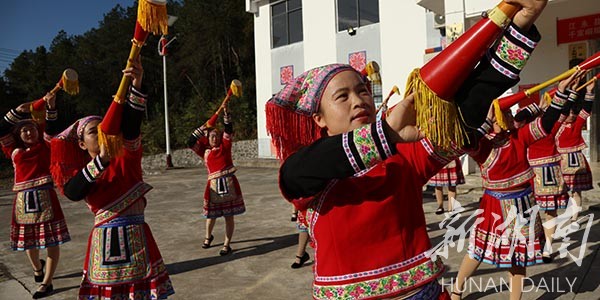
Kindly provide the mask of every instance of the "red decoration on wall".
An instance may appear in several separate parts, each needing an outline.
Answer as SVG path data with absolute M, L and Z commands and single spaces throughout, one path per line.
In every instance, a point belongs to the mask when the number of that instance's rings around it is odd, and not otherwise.
M 294 77 L 293 65 L 289 65 L 280 68 L 280 84 L 284 85 L 291 81 Z
M 366 67 L 366 51 L 360 51 L 358 52 L 350 53 L 348 59 L 350 65 L 356 70 L 360 72 L 361 71 Z

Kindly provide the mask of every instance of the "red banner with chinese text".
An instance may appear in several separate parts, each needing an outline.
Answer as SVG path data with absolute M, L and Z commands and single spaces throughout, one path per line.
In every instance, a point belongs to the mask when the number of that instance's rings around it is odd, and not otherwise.
M 569 43 L 577 41 L 596 39 L 600 39 L 600 14 L 594 14 L 580 17 L 558 20 L 557 21 L 557 44 Z

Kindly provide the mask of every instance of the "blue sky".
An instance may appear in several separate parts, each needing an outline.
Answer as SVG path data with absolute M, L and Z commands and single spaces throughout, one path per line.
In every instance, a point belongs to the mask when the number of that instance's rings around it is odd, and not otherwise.
M 68 35 L 78 35 L 98 26 L 98 23 L 108 11 L 118 3 L 125 7 L 134 5 L 134 0 L 57 0 L 53 1 L 43 0 L 1 0 L 0 5 L 0 28 L 2 28 L 2 35 L 0 39 L 0 74 L 4 71 L 18 54 L 24 50 L 32 50 L 42 45 L 48 47 L 53 39 L 60 30 L 66 31 Z

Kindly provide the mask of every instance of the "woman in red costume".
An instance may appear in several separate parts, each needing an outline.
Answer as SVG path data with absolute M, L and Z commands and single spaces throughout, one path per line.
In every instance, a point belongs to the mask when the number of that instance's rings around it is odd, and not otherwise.
M 582 130 L 592 112 L 592 104 L 595 96 L 594 91 L 595 84 L 591 84 L 586 87 L 586 93 L 581 105 L 577 105 L 573 106 L 568 116 L 558 131 L 556 138 L 557 149 L 561 156 L 561 166 L 563 177 L 568 189 L 572 194 L 572 198 L 577 206 L 581 206 L 581 198 L 582 191 L 593 189 L 592 180 L 592 173 L 586 158 L 581 151 L 587 147 L 582 136 Z M 576 92 L 571 92 L 570 97 L 576 99 L 578 96 Z M 577 215 L 573 215 L 573 220 L 577 220 Z
M 415 125 L 413 102 L 414 95 L 410 95 L 393 108 L 385 120 L 377 120 L 373 99 L 359 73 L 347 65 L 333 64 L 308 70 L 288 84 L 267 103 L 267 128 L 278 146 L 284 162 L 280 170 L 280 186 L 283 196 L 301 210 L 305 211 L 310 234 L 315 248 L 313 299 L 385 299 L 398 297 L 404 299 L 449 299 L 448 295 L 437 281 L 445 269 L 440 259 L 432 260 L 427 254 L 431 248 L 422 207 L 422 186 L 445 165 L 459 155 L 460 151 L 441 148 L 422 137 Z M 458 91 L 454 100 L 464 113 L 467 126 L 476 128 L 482 123 L 491 101 L 517 82 L 513 74 L 496 69 L 493 64 L 502 65 L 500 49 L 495 47 L 488 55 L 491 59 L 483 58 Z M 529 28 L 524 33 L 518 28 L 524 25 L 529 27 L 541 9 L 532 14 L 530 5 L 518 12 L 513 25 L 509 26 L 504 38 L 513 31 L 527 37 Z M 291 132 L 291 136 L 308 136 L 309 140 L 286 139 L 286 132 Z M 519 63 L 523 66 L 529 55 L 525 55 Z M 288 121 L 295 125 L 285 126 Z
M 33 295 L 34 299 L 45 297 L 53 292 L 52 280 L 59 261 L 60 251 L 59 245 L 71 240 L 64 216 L 54 188 L 53 181 L 50 172 L 50 140 L 58 131 L 56 126 L 57 114 L 55 106 L 55 94 L 49 93 L 36 102 L 46 106 L 45 124 L 39 125 L 31 119 L 25 119 L 30 112 L 33 103 L 25 103 L 10 111 L 6 115 L 0 122 L 0 142 L 3 153 L 13 161 L 15 183 L 12 190 L 18 193 L 14 199 L 11 226 L 11 248 L 16 251 L 25 251 L 34 270 L 34 276 L 35 282 L 41 282 L 40 287 Z M 39 249 L 47 249 L 47 261 L 39 260 Z
M 435 213 L 439 215 L 444 213 L 443 202 L 444 195 L 443 194 L 443 188 L 447 186 L 448 192 L 448 212 L 452 213 L 456 199 L 457 185 L 466 183 L 462 170 L 462 164 L 458 158 L 448 164 L 428 181 L 427 185 L 431 186 L 435 188 L 435 196 L 438 207 Z
M 510 299 L 521 299 L 523 279 L 526 275 L 526 267 L 542 262 L 543 233 L 538 211 L 534 206 L 533 190 L 530 183 L 534 175 L 527 158 L 527 150 L 529 146 L 548 135 L 560 117 L 563 107 L 567 101 L 564 91 L 581 72 L 579 71 L 559 83 L 557 92 L 550 106 L 541 118 L 538 118 L 522 127 L 516 128 L 510 111 L 503 114 L 509 125 L 509 131 L 502 131 L 495 120 L 493 105 L 489 110 L 486 122 L 478 129 L 480 142 L 479 147 L 476 151 L 470 151 L 470 155 L 479 163 L 484 187 L 484 195 L 480 203 L 481 216 L 479 215 L 469 239 L 468 253 L 464 258 L 459 270 L 452 298 L 461 299 L 466 279 L 471 276 L 482 262 L 501 268 L 509 269 Z M 492 129 L 495 134 L 492 138 L 486 138 Z
M 208 179 L 204 195 L 203 213 L 206 220 L 206 234 L 202 248 L 209 248 L 214 238 L 212 234 L 217 218 L 224 217 L 226 225 L 226 234 L 223 246 L 219 253 L 222 256 L 230 254 L 232 250 L 230 245 L 234 230 L 234 216 L 245 212 L 245 206 L 239 183 L 234 174 L 237 170 L 233 164 L 232 155 L 233 126 L 230 115 L 225 108 L 223 120 L 225 129 L 223 133 L 215 127 L 218 115 L 216 114 L 204 125 L 196 129 L 189 138 L 188 145 L 195 153 L 203 159 L 208 171 Z
M 52 175 L 66 197 L 74 201 L 84 201 L 95 216 L 95 223 L 89 238 L 83 270 L 83 277 L 79 291 L 79 299 L 165 299 L 174 292 L 169 276 L 159 250 L 148 225 L 143 218 L 147 200 L 144 196 L 152 187 L 143 181 L 141 164 L 142 154 L 141 135 L 140 128 L 146 106 L 146 95 L 141 92 L 141 87 L 143 71 L 140 58 L 131 61 L 132 66 L 123 71 L 125 75 L 133 78 L 127 101 L 123 103 L 112 101 L 110 109 L 104 117 L 91 116 L 80 119 L 52 140 Z M 98 140 L 100 125 L 112 124 L 120 121 L 119 127 L 123 138 L 122 154 L 115 157 L 110 156 L 104 145 L 100 146 Z

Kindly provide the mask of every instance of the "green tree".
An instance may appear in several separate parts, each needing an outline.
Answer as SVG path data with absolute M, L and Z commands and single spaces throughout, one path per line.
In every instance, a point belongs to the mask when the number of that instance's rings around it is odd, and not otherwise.
M 255 97 L 253 23 L 252 15 L 245 12 L 244 2 L 238 0 L 168 1 L 168 13 L 179 18 L 170 31 L 169 38 L 176 36 L 176 40 L 170 45 L 167 66 L 170 130 L 173 149 L 185 147 L 190 132 L 209 118 L 217 109 L 224 97 L 232 79 L 242 80 L 244 93 L 241 99 L 231 99 L 230 109 L 235 116 L 235 127 L 237 139 L 256 138 L 256 104 Z M 59 92 L 57 101 L 59 110 L 65 126 L 80 117 L 92 114 L 103 115 L 110 104 L 120 82 L 129 52 L 137 13 L 137 3 L 130 7 L 116 6 L 104 15 L 98 26 L 80 35 L 70 35 L 64 31 L 59 31 L 47 50 L 43 45 L 33 50 L 23 51 L 13 62 L 0 81 L 1 113 L 23 102 L 40 98 L 56 84 L 65 68 L 74 68 L 79 74 L 80 93 L 74 97 Z M 162 58 L 156 52 L 159 37 L 150 35 L 141 53 L 144 70 L 144 87 L 149 95 L 147 117 L 143 125 L 145 153 L 160 153 L 165 151 L 163 82 Z

